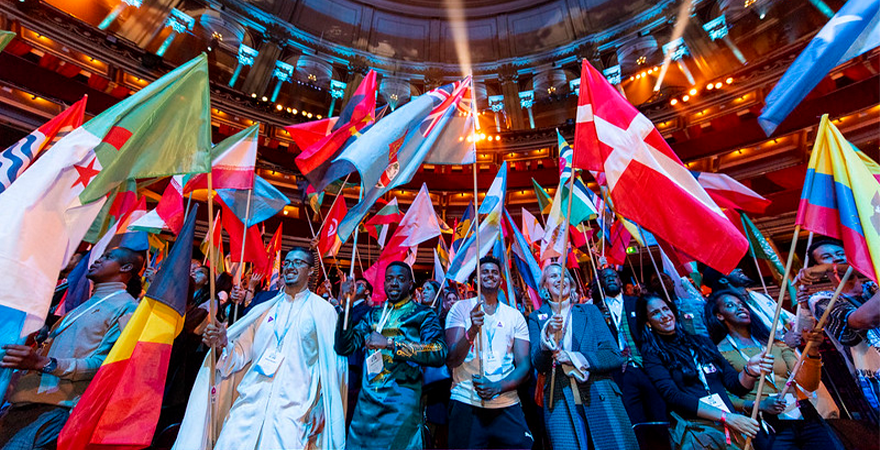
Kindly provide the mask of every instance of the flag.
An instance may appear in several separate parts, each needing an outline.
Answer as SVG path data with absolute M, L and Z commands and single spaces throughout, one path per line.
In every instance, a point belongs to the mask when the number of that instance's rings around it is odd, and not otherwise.
M 259 137 L 259 124 L 255 124 L 250 127 L 236 134 L 225 139 L 211 149 L 212 161 L 211 167 L 212 185 L 213 190 L 228 189 L 248 190 L 253 188 L 255 181 L 255 166 Z M 185 177 L 184 192 L 191 192 L 197 189 L 207 189 L 207 172 Z
M 314 186 L 309 184 L 306 189 L 306 195 L 307 201 L 313 212 L 317 216 L 320 212 L 320 208 L 323 201 L 324 193 L 323 191 L 319 192 L 315 190 Z
M 740 210 L 759 214 L 763 213 L 771 203 L 771 201 L 758 194 L 731 177 L 722 173 L 699 172 L 693 171 L 691 172 L 706 192 L 716 203 L 719 207 Z
M 324 225 L 321 231 L 318 247 L 318 249 L 322 257 L 328 255 L 335 256 L 343 242 L 338 235 L 338 227 L 348 211 L 344 198 L 340 192 L 333 206 L 325 219 Z
M 442 268 L 444 274 L 449 265 L 450 261 L 450 257 L 449 250 L 444 239 L 441 235 L 438 240 L 437 246 L 435 250 Z M 435 278 L 435 280 L 439 280 L 441 278 Z
M 434 264 L 433 279 L 435 280 L 442 279 L 445 275 L 445 270 L 437 249 L 434 249 L 433 252 L 434 260 Z
M 72 310 L 87 300 L 91 295 L 91 283 L 86 277 L 90 265 L 89 260 L 90 253 L 88 251 L 74 268 L 68 275 L 67 280 L 67 287 L 65 292 L 56 307 L 53 313 L 55 316 L 60 317 Z
M 559 153 L 559 163 L 558 161 L 559 170 L 560 184 L 564 184 L 571 176 L 572 172 L 572 167 L 573 149 L 564 139 L 558 129 L 556 129 Z
M 512 235 L 510 247 L 513 260 L 522 279 L 529 291 L 529 296 L 536 311 L 541 305 L 540 298 L 537 294 L 542 270 L 530 250 L 530 246 L 523 235 L 514 225 L 509 213 L 505 209 L 505 217 L 509 226 Z
M 587 188 L 578 175 L 574 182 L 573 196 L 568 196 L 568 184 L 560 184 L 555 194 L 552 206 L 547 218 L 547 222 L 541 242 L 541 261 L 563 255 L 563 247 L 564 233 L 568 231 L 569 225 L 578 225 L 582 222 L 598 216 L 594 204 L 593 193 Z M 569 213 L 568 202 L 569 197 L 573 197 L 568 220 L 565 219 L 565 214 Z
M 552 203 L 551 197 L 549 195 L 537 182 L 533 177 L 532 180 L 533 186 L 540 210 L 540 214 L 544 214 L 549 213 Z
M 880 184 L 836 127 L 831 123 L 826 113 L 821 119 L 810 160 L 795 223 L 806 230 L 842 240 L 849 264 L 876 283 L 880 272 L 880 205 Z
M 451 247 L 452 252 L 455 253 L 464 241 L 465 238 L 471 230 L 472 225 L 471 224 L 475 215 L 474 201 L 470 201 L 462 216 L 461 220 L 459 220 L 455 226 Z
M 95 376 L 71 413 L 59 436 L 58 448 L 62 450 L 137 449 L 148 447 L 151 443 L 159 418 L 173 341 L 183 328 L 185 311 L 189 295 L 190 271 L 197 204 L 191 212 L 166 262 L 156 275 L 153 282 Z
M 221 211 L 217 210 L 213 223 L 209 225 L 209 229 L 199 247 L 204 257 L 204 264 L 215 267 L 215 272 L 220 273 L 225 272 L 225 261 L 223 248 L 222 233 Z M 214 256 L 214 261 L 209 261 L 210 253 L 210 240 L 213 233 L 213 241 L 215 249 Z
M 626 250 L 629 244 L 631 238 L 631 234 L 624 225 L 622 219 L 618 218 L 611 227 L 610 234 L 608 237 L 608 243 L 609 247 L 606 252 L 606 257 L 611 264 L 620 265 L 624 265 L 626 261 Z
M 629 104 L 603 76 L 584 59 L 583 64 L 576 123 L 574 167 L 604 172 L 615 212 L 634 221 L 686 253 L 723 273 L 728 273 L 735 268 L 747 250 L 749 244 L 681 162 L 651 121 Z
M 327 117 L 329 118 L 285 126 L 284 127 L 296 145 L 301 151 L 310 147 L 325 138 L 334 128 L 340 117 Z
M 478 213 L 485 216 L 480 220 L 478 232 L 469 236 L 459 248 L 452 260 L 446 275 L 448 279 L 461 283 L 465 282 L 476 268 L 477 260 L 487 255 L 492 249 L 501 230 L 501 218 L 504 205 L 504 200 L 507 189 L 507 163 L 503 162 L 479 209 Z M 480 247 L 478 252 L 476 242 L 477 233 L 479 233 Z
M 788 115 L 829 72 L 833 68 L 880 45 L 880 3 L 875 0 L 848 0 L 817 34 L 792 64 L 767 97 L 758 122 L 769 137 L 776 128 Z
M 0 153 L 0 194 L 44 151 L 47 150 L 58 140 L 74 129 L 79 127 L 83 124 L 87 95 L 48 122 L 39 127 L 31 133 Z M 0 39 L 0 49 L 2 49 L 2 39 Z
M 218 189 L 217 194 L 223 202 L 240 221 L 244 222 L 246 215 L 249 228 L 274 216 L 290 203 L 290 199 L 262 177 L 255 175 L 253 189 L 244 190 L 238 189 Z M 250 195 L 250 203 L 248 207 L 248 199 Z
M 773 277 L 781 282 L 784 274 L 784 267 L 777 253 L 770 242 L 766 239 L 760 231 L 744 212 L 739 213 L 744 233 L 750 244 L 749 252 L 751 256 L 767 261 L 773 272 Z M 787 287 L 789 291 L 789 296 L 792 302 L 796 305 L 797 299 L 797 295 L 796 291 L 789 280 Z
M 296 164 L 306 178 L 318 191 L 322 191 L 330 182 L 343 176 L 353 170 L 332 165 L 333 160 L 342 152 L 346 145 L 350 145 L 361 136 L 361 131 L 375 121 L 376 94 L 377 90 L 376 73 L 371 69 L 358 87 L 328 134 L 312 145 L 302 149 L 301 153 L 295 159 Z
M 537 219 L 526 208 L 522 208 L 521 212 L 522 216 L 522 233 L 527 243 L 530 245 L 540 240 L 544 236 L 544 231 Z
M 364 278 L 374 286 L 381 286 L 385 271 L 389 263 L 394 261 L 415 260 L 415 251 L 418 245 L 441 234 L 426 185 L 423 184 L 418 194 L 409 208 L 392 236 L 384 247 L 376 263 L 364 272 Z M 384 290 L 376 289 L 373 294 L 374 303 L 384 300 Z
M 452 234 L 454 233 L 454 229 L 449 226 L 438 214 L 437 216 L 437 220 L 442 234 Z
M 475 149 L 472 137 L 474 130 L 472 82 L 470 76 L 464 80 L 437 88 L 414 99 L 378 122 L 347 148 L 333 161 L 333 166 L 339 166 L 342 174 L 357 170 L 360 175 L 364 191 L 363 198 L 347 215 L 339 227 L 339 236 L 344 242 L 360 223 L 377 199 L 392 189 L 409 181 L 423 162 L 431 164 L 468 164 L 474 161 Z
M 157 234 L 164 230 L 170 231 L 175 234 L 178 234 L 183 224 L 184 217 L 183 180 L 183 176 L 178 175 L 171 177 L 156 207 L 134 222 L 130 227 L 131 229 L 142 230 L 150 233 Z
M 0 195 L 0 273 L 4 274 L 5 289 L 0 296 L 0 345 L 22 342 L 24 337 L 42 326 L 49 308 L 58 273 L 69 260 L 106 202 L 105 196 L 125 180 L 166 176 L 179 173 L 203 172 L 209 170 L 210 118 L 207 57 L 202 55 L 167 74 L 94 118 L 61 139 Z M 5 390 L 5 378 L 10 371 L 4 369 L 0 375 L 0 393 Z
M 231 261 L 237 263 L 242 262 L 248 262 L 253 263 L 255 271 L 260 272 L 265 270 L 268 264 L 268 258 L 265 251 L 265 245 L 262 239 L 262 234 L 256 225 L 248 226 L 246 232 L 243 222 L 233 213 L 228 205 L 221 199 L 219 203 L 222 211 L 222 225 L 229 236 L 229 256 Z M 242 241 L 244 238 L 244 255 L 242 258 Z
M 403 216 L 399 210 L 397 198 L 395 197 L 378 211 L 375 215 L 366 222 L 367 230 L 370 236 L 379 241 L 381 236 L 380 247 L 384 247 L 385 235 L 390 224 L 399 223 Z
M 141 197 L 135 204 L 131 205 L 130 209 L 123 214 L 118 221 L 115 222 L 95 244 L 92 249 L 89 259 L 89 265 L 93 264 L 108 248 L 112 248 L 110 244 L 114 237 L 120 235 L 127 233 L 130 225 L 146 214 L 146 197 Z M 136 251 L 145 250 L 148 248 L 148 244 L 144 244 L 144 248 L 130 248 Z
M 13 31 L 0 30 L 0 52 L 11 42 L 16 35 Z
M 278 225 L 278 227 L 272 238 L 267 246 L 266 251 L 272 263 L 269 267 L 268 274 L 268 285 L 269 289 L 273 289 L 280 278 L 280 270 L 282 258 L 283 222 Z

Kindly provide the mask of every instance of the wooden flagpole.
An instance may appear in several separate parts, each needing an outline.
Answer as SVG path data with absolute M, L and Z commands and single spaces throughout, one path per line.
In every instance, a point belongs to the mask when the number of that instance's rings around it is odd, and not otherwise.
M 349 275 L 349 280 L 354 280 L 355 262 L 357 256 L 357 246 L 359 234 L 360 222 L 355 227 L 355 231 L 353 243 L 351 265 Z M 347 330 L 348 326 L 350 311 L 350 302 L 351 292 L 346 293 L 346 297 L 343 325 L 343 330 Z M 363 188 L 359 188 L 359 204 L 363 198 Z
M 769 335 L 765 353 L 769 351 L 774 342 L 777 328 L 781 313 L 783 301 L 787 290 L 786 288 L 788 281 L 792 265 L 801 226 L 797 225 L 794 230 L 792 240 L 780 289 L 773 321 L 769 331 Z M 758 382 L 758 386 L 751 417 L 754 421 L 757 418 L 766 378 L 764 376 L 766 372 L 762 370 Z M 748 438 L 744 446 L 744 450 L 750 450 L 752 446 L 752 439 Z
M 209 318 L 212 323 L 217 324 L 216 317 L 217 307 L 215 302 L 216 290 L 215 280 L 216 276 L 216 267 L 214 237 L 214 230 L 213 199 L 214 193 L 213 188 L 212 171 L 207 172 L 207 186 L 208 194 L 207 199 L 210 230 L 209 237 L 209 260 L 211 263 L 209 267 L 209 291 L 210 295 L 209 306 Z M 209 365 L 209 398 L 210 402 L 209 419 L 210 423 L 209 428 L 209 449 L 213 448 L 217 434 L 217 421 L 216 414 L 217 408 L 215 395 L 214 395 L 216 371 L 216 352 L 215 347 L 211 346 L 208 353 Z
M 769 297 L 769 293 L 765 282 L 763 278 L 758 259 L 757 260 L 756 252 L 752 251 L 752 255 L 756 268 L 759 280 L 760 280 L 765 295 Z
M 327 271 L 323 262 L 322 255 L 320 254 L 320 250 L 316 249 L 316 253 L 318 256 L 320 266 L 325 279 L 328 279 Z M 310 215 L 307 211 L 306 215 L 307 223 L 308 223 L 313 240 L 317 237 L 317 236 L 313 227 L 312 221 Z M 303 208 L 305 209 L 305 204 Z
M 472 222 L 474 226 L 476 250 L 475 254 L 476 264 L 477 298 L 478 304 L 483 305 L 483 301 L 481 287 L 481 265 L 480 260 L 481 246 L 479 228 L 479 209 L 478 186 L 478 170 L 476 150 L 474 145 L 473 181 L 474 195 L 474 218 Z M 479 362 L 478 366 L 480 377 L 485 376 L 484 369 L 482 347 L 482 343 L 483 331 L 482 326 L 478 332 L 477 341 L 478 343 L 475 347 L 476 356 Z M 482 397 L 481 404 L 484 404 Z
M 439 297 L 439 293 L 442 289 L 446 283 L 448 279 L 448 269 L 444 275 L 443 279 L 441 282 L 440 287 L 433 300 L 431 304 L 431 308 L 436 307 L 436 303 Z M 467 240 L 471 233 L 474 229 L 474 221 L 472 220 L 469 224 L 469 226 L 461 240 L 463 242 Z
M 244 257 L 246 238 L 247 238 L 248 224 L 250 216 L 250 209 L 253 190 L 249 188 L 246 203 L 246 212 L 244 220 L 244 229 L 242 237 L 240 257 L 240 264 L 238 269 L 240 288 L 244 281 L 244 268 L 245 264 Z M 232 323 L 238 320 L 239 303 L 235 303 L 232 307 Z
M 562 277 L 556 310 L 554 314 L 561 314 L 562 292 L 561 288 L 565 282 L 565 273 L 567 269 L 567 265 L 569 238 L 570 217 L 574 194 L 573 190 L 574 186 L 575 172 L 573 161 L 569 181 L 569 188 L 567 210 L 566 214 L 563 218 L 563 242 L 561 259 Z M 552 409 L 557 368 L 554 360 L 551 370 L 551 376 L 550 397 L 548 401 L 548 408 Z M 557 332 L 557 342 L 561 344 L 562 341 Z
M 332 212 L 333 208 L 343 195 L 343 191 L 352 173 L 349 173 L 346 177 L 342 184 L 342 186 L 338 192 L 332 203 L 330 208 L 331 209 L 327 210 Z M 322 217 L 321 220 L 322 220 L 321 225 L 318 230 L 318 236 L 321 233 L 326 223 L 326 219 L 330 216 L 326 217 Z
M 822 331 L 832 310 L 840 295 L 844 286 L 849 280 L 853 272 L 853 267 L 849 266 L 824 311 L 819 321 L 814 329 L 817 332 Z M 806 356 L 814 345 L 813 341 L 808 341 L 804 349 L 799 356 L 798 360 L 786 382 L 782 391 L 780 392 L 779 397 L 784 397 L 790 388 L 795 382 L 796 375 L 802 367 Z

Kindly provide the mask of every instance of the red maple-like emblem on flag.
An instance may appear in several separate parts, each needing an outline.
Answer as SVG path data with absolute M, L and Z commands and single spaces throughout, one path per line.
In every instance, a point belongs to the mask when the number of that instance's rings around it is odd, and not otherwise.
M 401 137 L 394 141 L 389 146 L 389 162 L 387 167 L 381 176 L 376 186 L 379 188 L 383 188 L 389 186 L 392 181 L 398 174 L 400 166 L 398 158 L 398 153 L 406 138 L 406 134 L 402 134 Z

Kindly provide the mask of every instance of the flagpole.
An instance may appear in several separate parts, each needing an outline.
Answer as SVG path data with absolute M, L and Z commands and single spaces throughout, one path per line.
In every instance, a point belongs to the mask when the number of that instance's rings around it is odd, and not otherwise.
M 594 259 L 593 250 L 593 244 L 592 239 L 593 238 L 589 237 L 589 241 L 590 249 L 589 253 L 591 262 L 593 269 L 594 274 L 598 288 L 603 304 L 605 303 L 605 297 L 604 290 L 601 285 L 599 281 L 599 276 L 597 267 L 596 263 Z
M 481 265 L 480 260 L 481 248 L 479 228 L 479 209 L 478 186 L 478 170 L 476 150 L 474 143 L 473 183 L 474 191 L 474 219 L 471 224 L 476 224 L 474 228 L 476 249 L 475 255 L 476 263 L 477 299 L 478 304 L 483 305 L 483 301 L 481 289 Z M 476 356 L 479 363 L 478 367 L 480 378 L 484 376 L 484 368 L 482 350 L 483 329 L 480 327 L 477 338 L 478 345 L 475 346 Z M 482 397 L 481 404 L 484 404 Z
M 186 219 L 187 215 L 188 215 L 192 199 L 192 195 L 193 193 L 194 192 L 190 191 L 188 197 L 185 210 L 184 213 L 184 218 L 183 220 L 185 223 Z
M 208 192 L 207 201 L 210 226 L 208 257 L 211 263 L 209 267 L 209 291 L 210 295 L 209 306 L 209 316 L 211 323 L 216 324 L 216 306 L 215 302 L 216 290 L 215 280 L 216 276 L 215 246 L 214 243 L 214 231 L 213 198 L 214 193 L 213 188 L 212 171 L 207 172 L 207 188 Z M 209 348 L 208 356 L 209 362 L 209 397 L 210 405 L 209 416 L 210 420 L 209 433 L 209 449 L 213 448 L 215 442 L 216 432 L 216 405 L 214 393 L 214 389 L 216 372 L 216 362 L 214 345 Z
M 320 250 L 317 250 L 316 253 L 318 256 L 320 266 L 325 279 L 328 279 L 326 268 L 325 268 Z M 313 241 L 316 237 L 315 230 L 314 230 L 311 218 L 308 213 L 304 205 L 304 210 L 306 210 L 306 217 L 312 236 Z
M 787 289 L 786 289 L 794 257 L 799 234 L 801 229 L 801 225 L 796 225 L 793 235 L 789 253 L 787 259 L 785 270 L 780 288 L 775 312 L 773 321 L 769 331 L 769 335 L 767 345 L 764 353 L 767 353 L 774 343 L 776 332 L 782 309 L 782 305 Z M 756 420 L 765 383 L 765 372 L 763 369 L 759 378 L 754 405 L 751 415 L 752 420 Z M 745 442 L 744 450 L 750 450 L 752 441 L 750 437 Z
M 840 295 L 844 286 L 848 281 L 853 272 L 853 267 L 849 266 L 833 295 L 826 307 L 818 323 L 814 328 L 813 332 L 821 332 L 826 324 L 828 317 Z M 802 367 L 806 356 L 814 345 L 814 341 L 808 341 L 805 346 L 798 359 L 779 396 L 781 398 L 785 396 L 789 389 L 795 382 L 796 375 Z
M 563 219 L 563 230 L 564 230 L 562 251 L 563 251 L 561 268 L 562 272 L 563 286 L 565 281 L 565 272 L 567 269 L 567 262 L 568 254 L 570 218 L 574 192 L 573 193 L 575 176 L 574 161 L 574 155 L 572 161 L 571 173 L 569 180 L 569 188 L 567 210 L 566 214 Z M 551 369 L 551 377 L 550 396 L 548 404 L 549 409 L 553 409 L 553 402 L 556 374 L 557 373 L 555 360 Z M 560 287 L 559 297 L 557 299 L 557 310 L 555 314 L 561 314 L 562 291 Z M 557 342 L 561 343 L 557 332 Z
M 250 216 L 250 209 L 253 190 L 249 188 L 246 203 L 246 207 L 244 225 L 244 229 L 242 237 L 239 272 L 239 288 L 244 282 L 244 255 L 247 236 L 249 218 Z M 239 304 L 235 303 L 233 307 L 232 323 L 236 322 L 238 317 Z
M 761 270 L 758 259 L 756 255 L 756 252 L 752 251 L 751 251 L 754 263 L 755 263 L 756 269 L 764 292 L 769 298 L 769 293 L 765 282 L 762 275 Z
M 357 251 L 357 246 L 359 234 L 360 222 L 355 227 L 355 228 L 352 252 L 351 265 L 349 275 L 349 280 L 354 280 L 355 260 L 358 256 Z M 347 291 L 343 324 L 343 330 L 347 330 L 348 326 L 350 311 L 350 301 L 351 293 Z M 363 198 L 363 191 L 362 187 L 359 191 L 359 204 Z M 344 182 L 343 187 L 344 189 Z
M 633 277 L 636 278 L 637 283 L 639 284 L 640 289 L 643 282 L 643 281 L 636 277 L 636 273 L 633 265 L 631 260 L 627 254 L 627 257 L 625 258 L 629 265 L 633 274 Z M 639 248 L 639 252 L 641 253 L 641 248 Z
M 664 282 L 663 281 L 661 273 L 651 250 L 649 246 L 648 251 L 649 257 L 656 272 L 658 277 L 659 283 L 667 300 L 670 304 L 674 304 Z M 661 250 L 658 243 L 658 250 L 663 251 Z
M 445 273 L 439 289 L 437 294 L 436 292 L 434 299 L 431 304 L 431 308 L 436 307 L 436 302 L 439 296 L 439 292 L 446 283 L 448 278 L 449 270 L 447 269 L 446 273 Z M 469 226 L 465 234 L 461 239 L 462 243 L 467 240 L 471 233 L 474 229 L 474 220 L 469 222 Z M 476 208 L 475 210 L 475 217 L 476 215 Z M 479 261 L 477 261 L 477 262 L 479 266 Z
M 342 185 L 332 203 L 329 210 L 332 212 L 335 205 L 343 195 L 343 191 L 351 174 L 350 172 L 346 177 L 342 184 Z M 322 217 L 322 221 L 321 225 L 318 230 L 318 236 L 322 232 L 323 228 L 326 223 L 326 219 L 329 218 L 329 214 L 328 217 Z

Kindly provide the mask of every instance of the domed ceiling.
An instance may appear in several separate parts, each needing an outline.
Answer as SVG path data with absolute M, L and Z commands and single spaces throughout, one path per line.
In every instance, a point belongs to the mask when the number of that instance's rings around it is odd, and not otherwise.
M 454 36 L 465 34 L 474 71 L 489 70 L 500 62 L 518 65 L 519 59 L 525 57 L 532 62 L 553 62 L 554 58 L 569 56 L 578 46 L 598 44 L 645 23 L 665 22 L 671 11 L 672 0 L 554 0 L 540 1 L 518 0 L 454 0 L 257 0 L 245 1 L 227 0 L 220 3 L 232 4 L 249 12 L 252 17 L 264 16 L 256 20 L 265 21 L 271 16 L 290 25 L 291 29 L 310 35 L 320 44 L 332 47 L 338 46 L 376 58 L 406 63 L 431 62 L 443 64 L 458 64 Z M 460 4 L 462 21 L 450 21 L 449 4 Z

